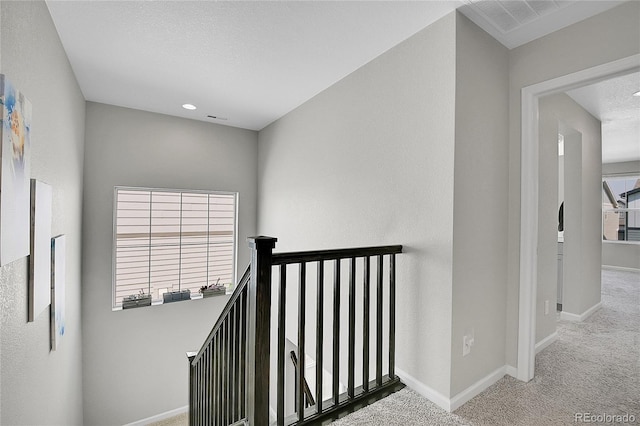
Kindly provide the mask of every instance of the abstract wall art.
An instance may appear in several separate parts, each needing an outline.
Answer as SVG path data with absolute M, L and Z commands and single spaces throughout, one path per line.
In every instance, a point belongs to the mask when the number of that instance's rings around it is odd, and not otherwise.
M 31 248 L 29 276 L 29 288 L 28 321 L 32 321 L 50 305 L 51 301 L 51 240 L 52 218 L 52 187 L 45 183 L 32 179 L 31 184 Z
M 6 79 L 5 75 L 0 74 L 0 100 L 2 111 L 0 131 L 0 141 L 1 145 L 0 158 L 0 266 L 29 255 L 29 247 L 30 159 L 31 103 Z
M 65 333 L 65 291 L 66 269 L 66 239 L 64 235 L 60 235 L 51 239 L 51 350 L 56 350 L 60 344 L 60 342 Z

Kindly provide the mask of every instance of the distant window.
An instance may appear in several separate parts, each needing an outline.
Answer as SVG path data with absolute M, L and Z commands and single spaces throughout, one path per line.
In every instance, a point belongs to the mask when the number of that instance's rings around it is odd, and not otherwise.
M 122 307 L 124 298 L 138 294 L 149 294 L 153 303 L 163 302 L 163 293 L 190 290 L 191 295 L 197 295 L 202 286 L 217 284 L 228 285 L 234 283 L 237 209 L 237 193 L 115 187 L 113 308 Z
M 602 232 L 604 241 L 623 241 L 640 243 L 640 176 L 634 176 L 610 177 L 605 176 L 603 179 L 602 204 L 603 211 L 602 216 Z

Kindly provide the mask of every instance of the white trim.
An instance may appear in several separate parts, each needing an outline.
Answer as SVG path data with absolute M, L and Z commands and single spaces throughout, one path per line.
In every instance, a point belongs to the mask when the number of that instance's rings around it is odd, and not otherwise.
M 640 268 L 634 268 L 617 266 L 611 265 L 601 265 L 602 269 L 618 271 L 631 272 L 640 272 Z
M 507 374 L 511 375 L 515 374 L 515 367 L 505 365 L 497 369 L 453 397 L 448 398 L 432 388 L 419 381 L 407 373 L 397 368 L 396 373 L 407 386 L 445 410 L 451 412 L 459 408 L 467 402 L 494 384 Z
M 539 179 L 538 160 L 538 98 L 544 95 L 561 92 L 635 71 L 640 69 L 640 53 L 629 57 L 522 88 L 521 95 L 521 186 L 520 265 L 519 284 L 518 351 L 517 378 L 524 381 L 532 380 L 534 374 L 535 360 L 535 337 L 537 276 L 538 216 L 538 183 Z
M 159 414 L 143 419 L 124 425 L 125 426 L 144 426 L 156 422 L 170 418 L 188 412 L 189 405 L 182 407 Z
M 434 389 L 426 385 L 407 373 L 397 368 L 395 370 L 396 374 L 400 377 L 402 382 L 410 388 L 431 401 L 448 412 L 450 412 L 451 403 L 450 399 L 446 397 Z
M 557 340 L 558 336 L 557 330 L 553 332 L 553 333 L 543 339 L 535 345 L 535 351 L 536 355 L 553 343 Z
M 513 366 L 509 365 L 505 365 L 505 373 L 510 376 L 517 379 L 517 368 Z
M 598 302 L 598 303 L 591 307 L 581 314 L 573 314 L 568 312 L 562 311 L 560 318 L 564 320 L 575 322 L 581 322 L 585 320 L 594 313 L 602 307 L 602 302 Z
M 605 244 L 618 245 L 640 245 L 640 242 L 636 241 L 614 240 L 603 240 L 603 245 Z M 628 209 L 609 209 L 605 211 L 626 210 L 630 210 Z
M 494 384 L 506 375 L 507 366 L 502 366 L 456 395 L 451 400 L 450 405 L 451 411 L 454 411 L 479 394 Z
M 535 361 L 535 318 L 537 283 L 538 210 L 538 106 L 538 101 L 536 88 L 531 86 L 522 89 L 521 182 L 521 218 L 520 241 L 520 270 L 518 356 L 518 371 L 517 378 L 523 381 L 527 381 L 533 378 Z

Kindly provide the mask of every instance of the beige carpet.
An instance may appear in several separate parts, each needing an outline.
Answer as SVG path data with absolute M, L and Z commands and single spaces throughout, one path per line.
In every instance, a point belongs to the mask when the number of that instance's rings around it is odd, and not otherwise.
M 405 389 L 389 397 L 333 423 L 341 426 L 364 425 L 467 425 L 507 426 L 516 425 L 575 425 L 575 413 L 620 415 L 629 414 L 635 417 L 633 424 L 640 424 L 640 272 L 602 271 L 602 308 L 582 323 L 560 321 L 558 325 L 558 340 L 536 356 L 536 376 L 527 384 L 507 376 L 453 413 L 448 413 L 409 389 Z M 597 424 L 624 424 L 614 417 L 613 422 L 591 422 Z
M 187 412 L 179 415 L 166 419 L 162 421 L 152 423 L 148 426 L 188 426 L 188 417 Z
M 560 321 L 558 325 L 558 340 L 536 356 L 536 377 L 527 384 L 507 376 L 453 413 L 448 413 L 410 389 L 405 389 L 335 422 L 335 426 L 374 425 L 386 426 L 399 425 L 476 425 L 480 426 L 553 425 L 576 425 L 575 413 L 619 415 L 629 414 L 635 417 L 635 421 L 627 424 L 640 424 L 640 272 L 602 270 L 602 308 L 582 323 Z M 185 415 L 154 424 L 158 426 L 180 426 L 188 424 Z M 604 422 L 590 422 L 594 424 L 626 424 L 603 418 Z

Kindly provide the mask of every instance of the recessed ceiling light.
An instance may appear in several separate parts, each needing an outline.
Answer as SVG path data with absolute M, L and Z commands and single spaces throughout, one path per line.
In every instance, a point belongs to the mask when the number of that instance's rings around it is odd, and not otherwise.
M 633 92 L 633 96 L 640 97 L 640 91 L 638 91 L 634 93 Z
M 188 104 L 184 104 L 181 106 L 185 109 L 190 110 L 195 110 L 196 108 L 196 106 L 186 103 Z

